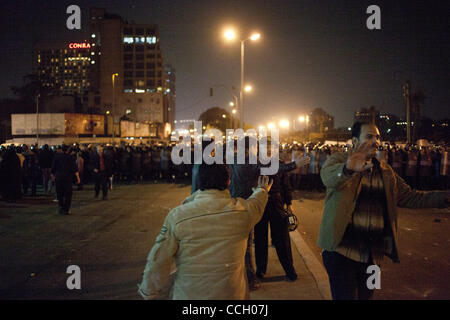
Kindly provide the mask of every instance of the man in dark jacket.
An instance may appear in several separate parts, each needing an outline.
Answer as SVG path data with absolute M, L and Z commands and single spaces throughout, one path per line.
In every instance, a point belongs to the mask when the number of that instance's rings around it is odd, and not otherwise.
M 72 190 L 73 178 L 75 174 L 78 185 L 80 183 L 80 179 L 76 163 L 75 158 L 68 153 L 68 146 L 64 145 L 63 144 L 61 153 L 57 153 L 54 158 L 51 170 L 52 180 L 55 180 L 57 197 L 59 206 L 59 214 L 70 214 L 70 209 L 72 197 Z
M 103 200 L 106 200 L 108 191 L 108 187 L 109 179 L 112 175 L 113 169 L 113 159 L 110 154 L 104 152 L 104 148 L 101 146 L 97 146 L 96 151 L 94 151 L 90 158 L 90 166 L 92 170 L 94 175 L 95 191 L 95 198 L 99 198 L 98 197 L 100 190 L 100 185 L 102 189 Z
M 11 145 L 3 155 L 3 159 L 0 163 L 0 178 L 1 192 L 3 199 L 9 202 L 14 202 L 21 197 L 21 169 L 20 160 L 16 153 L 14 145 Z
M 294 268 L 293 263 L 287 216 L 284 211 L 284 205 L 286 205 L 287 209 L 292 212 L 292 196 L 288 176 L 285 172 L 279 172 L 272 176 L 273 185 L 269 193 L 268 201 L 261 219 L 254 227 L 255 246 L 256 276 L 262 280 L 266 272 L 268 260 L 268 225 L 270 224 L 272 243 L 274 244 L 278 258 L 286 274 L 286 278 L 290 281 L 295 281 L 297 278 L 297 274 Z
M 240 197 L 246 199 L 252 194 L 252 190 L 257 184 L 258 178 L 261 173 L 261 169 L 265 165 L 257 164 L 249 164 L 250 152 L 256 153 L 256 150 L 250 150 L 250 144 L 256 147 L 256 140 L 250 143 L 252 138 L 247 136 L 245 139 L 245 164 L 238 164 L 236 157 L 234 163 L 229 165 L 231 174 L 231 183 L 229 189 L 232 198 Z M 252 260 L 252 253 L 251 248 L 253 240 L 253 234 L 249 235 L 247 250 L 245 258 L 246 263 L 247 279 L 249 283 L 250 290 L 256 290 L 258 287 L 258 281 L 256 277 Z M 279 171 L 282 172 L 287 172 L 309 163 L 309 157 L 301 157 L 288 164 L 280 164 Z

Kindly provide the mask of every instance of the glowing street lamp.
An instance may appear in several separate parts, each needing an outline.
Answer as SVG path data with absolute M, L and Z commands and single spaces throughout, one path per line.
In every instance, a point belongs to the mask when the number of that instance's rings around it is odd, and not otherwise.
M 252 33 L 248 38 L 241 40 L 240 39 L 241 45 L 241 78 L 240 99 L 239 103 L 240 113 L 240 127 L 243 127 L 244 123 L 244 107 L 243 103 L 244 81 L 244 47 L 245 41 L 252 40 L 250 41 L 255 41 L 260 39 L 262 34 L 258 33 Z M 229 29 L 225 31 L 224 35 L 227 40 L 232 40 L 236 38 L 236 34 L 233 30 Z
M 232 102 L 229 102 L 229 106 L 233 107 L 236 105 Z
M 251 85 L 246 85 L 244 89 L 247 93 L 248 92 L 252 91 L 252 89 L 253 89 Z
M 226 30 L 224 34 L 225 38 L 229 40 L 231 40 L 235 39 L 236 35 L 234 31 L 232 30 Z
M 233 109 L 232 112 L 234 114 L 236 114 L 237 110 L 235 109 Z
M 304 116 L 300 116 L 299 119 L 300 122 L 305 122 L 305 117 Z
M 267 124 L 267 127 L 270 129 L 274 129 L 275 128 L 275 124 L 271 122 Z
M 279 124 L 281 128 L 288 128 L 289 126 L 289 121 L 287 120 L 281 120 Z
M 250 39 L 253 41 L 260 39 L 261 35 L 259 33 L 255 33 L 251 35 Z

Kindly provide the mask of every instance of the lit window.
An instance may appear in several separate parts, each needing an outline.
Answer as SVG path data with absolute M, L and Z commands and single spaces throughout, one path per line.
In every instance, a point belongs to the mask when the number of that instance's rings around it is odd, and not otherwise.
M 135 37 L 135 42 L 141 44 L 145 43 L 145 37 Z
M 127 93 L 131 93 L 134 91 L 131 89 L 124 89 L 124 92 Z
M 134 38 L 132 37 L 124 37 L 124 43 L 133 43 L 134 42 Z
M 149 44 L 155 44 L 156 42 L 156 37 L 146 37 L 146 42 Z
M 138 93 L 145 93 L 145 90 L 143 89 L 135 89 L 135 92 Z

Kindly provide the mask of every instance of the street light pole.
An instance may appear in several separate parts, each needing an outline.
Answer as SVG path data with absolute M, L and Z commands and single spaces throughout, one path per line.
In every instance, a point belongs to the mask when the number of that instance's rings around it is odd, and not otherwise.
M 115 136 L 115 77 L 118 76 L 118 73 L 113 73 L 115 74 L 112 74 L 113 99 L 112 108 L 112 127 L 113 133 L 112 138 L 113 136 L 113 141 L 112 141 L 114 144 Z
M 239 111 L 240 121 L 239 125 L 244 131 L 244 105 L 243 101 L 244 97 L 243 98 L 244 82 L 244 46 L 245 40 L 241 40 L 241 81 L 240 94 Z
M 239 110 L 240 126 L 243 130 L 244 124 L 244 101 L 243 103 L 244 97 L 244 49 L 245 41 L 250 40 L 254 41 L 260 39 L 260 34 L 258 33 L 254 33 L 248 38 L 241 40 L 240 39 L 241 47 L 241 80 L 240 95 Z M 224 33 L 224 35 L 228 40 L 232 40 L 236 38 L 236 34 L 233 30 L 229 30 Z
M 40 95 L 39 92 L 36 96 L 36 143 L 38 146 L 39 148 L 39 99 Z

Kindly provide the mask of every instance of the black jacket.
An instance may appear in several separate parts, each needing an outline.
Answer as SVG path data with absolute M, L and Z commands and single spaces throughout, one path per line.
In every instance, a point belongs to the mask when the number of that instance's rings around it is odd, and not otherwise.
M 51 170 L 51 172 L 55 177 L 56 181 L 72 182 L 74 178 L 75 173 L 79 171 L 77 166 L 75 157 L 65 153 L 57 153 L 54 158 Z

